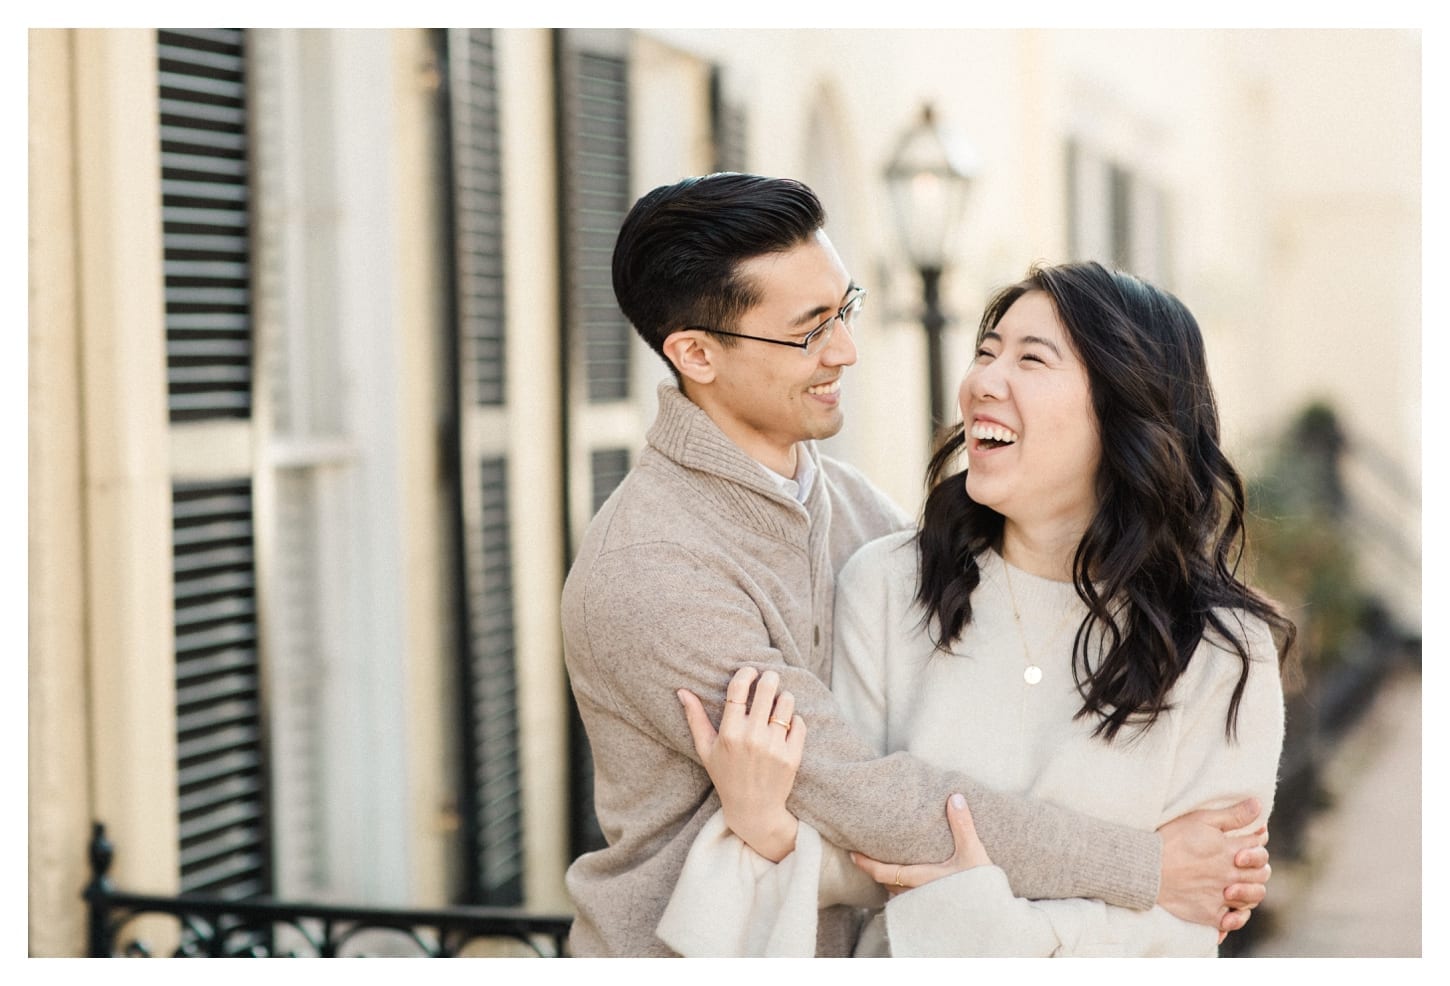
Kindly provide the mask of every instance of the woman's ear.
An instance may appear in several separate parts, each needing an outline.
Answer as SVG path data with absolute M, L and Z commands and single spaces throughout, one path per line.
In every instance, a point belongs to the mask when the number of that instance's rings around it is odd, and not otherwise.
M 698 384 L 709 384 L 714 380 L 716 372 L 714 361 L 715 347 L 702 331 L 696 330 L 679 330 L 669 335 L 663 343 L 663 353 L 683 379 Z

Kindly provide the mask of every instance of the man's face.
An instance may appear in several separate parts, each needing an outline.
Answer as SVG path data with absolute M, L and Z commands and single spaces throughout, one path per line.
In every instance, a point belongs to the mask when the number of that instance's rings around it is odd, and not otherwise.
M 734 347 L 724 348 L 715 341 L 715 378 L 709 387 L 689 390 L 691 395 L 733 441 L 763 465 L 789 476 L 794 474 L 794 445 L 802 440 L 827 438 L 837 433 L 843 425 L 841 378 L 845 367 L 854 364 L 858 355 L 850 331 L 838 322 L 826 343 L 813 354 L 749 339 L 736 339 Z M 842 307 L 854 284 L 825 232 L 817 231 L 812 238 L 785 252 L 752 258 L 738 265 L 738 274 L 753 283 L 762 299 L 741 318 L 731 331 L 796 343 Z

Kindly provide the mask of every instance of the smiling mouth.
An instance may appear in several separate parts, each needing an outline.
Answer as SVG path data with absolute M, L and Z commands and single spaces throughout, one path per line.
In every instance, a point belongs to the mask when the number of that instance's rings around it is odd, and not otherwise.
M 839 378 L 831 382 L 810 387 L 807 389 L 807 393 L 818 396 L 829 396 L 839 393 L 841 382 Z
M 969 436 L 976 440 L 979 448 L 988 450 L 1000 448 L 1014 444 L 1019 440 L 1018 434 L 1004 426 L 982 422 L 974 422 L 969 429 Z

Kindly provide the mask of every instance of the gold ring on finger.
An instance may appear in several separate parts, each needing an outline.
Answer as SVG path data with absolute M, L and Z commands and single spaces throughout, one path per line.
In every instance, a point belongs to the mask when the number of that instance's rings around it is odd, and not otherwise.
M 791 727 L 791 722 L 772 716 L 768 721 L 768 724 L 775 725 L 780 725 L 785 727 L 789 731 Z

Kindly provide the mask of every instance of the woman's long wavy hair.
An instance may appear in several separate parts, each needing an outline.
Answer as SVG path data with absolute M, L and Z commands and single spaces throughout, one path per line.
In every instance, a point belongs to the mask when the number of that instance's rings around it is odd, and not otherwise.
M 1129 723 L 1150 726 L 1169 706 L 1168 695 L 1209 629 L 1237 654 L 1244 665 L 1226 715 L 1226 735 L 1232 738 L 1250 663 L 1243 631 L 1226 626 L 1224 611 L 1242 610 L 1267 622 L 1274 634 L 1281 666 L 1292 651 L 1296 629 L 1274 603 L 1237 579 L 1244 546 L 1245 495 L 1241 478 L 1220 449 L 1218 413 L 1207 371 L 1203 341 L 1196 320 L 1177 298 L 1135 277 L 1091 262 L 1033 267 L 1024 280 L 1000 292 L 987 306 L 979 327 L 978 342 L 999 323 L 1013 303 L 1030 291 L 1046 292 L 1086 369 L 1102 447 L 1096 482 L 1098 506 L 1073 558 L 1073 582 L 1088 611 L 1073 643 L 1073 675 L 1084 702 L 1077 716 L 1097 716 L 1094 733 L 1110 741 Z M 950 471 L 966 440 L 964 426 L 958 425 L 944 440 L 929 463 L 923 520 L 916 540 L 919 559 L 917 598 L 926 610 L 927 631 L 942 651 L 958 638 L 972 617 L 972 594 L 980 582 L 977 554 L 1001 546 L 1004 516 L 970 499 L 965 490 L 966 470 Z M 1101 643 L 1100 658 L 1089 661 L 1089 640 Z

